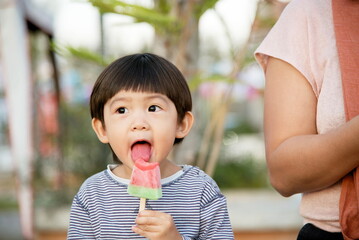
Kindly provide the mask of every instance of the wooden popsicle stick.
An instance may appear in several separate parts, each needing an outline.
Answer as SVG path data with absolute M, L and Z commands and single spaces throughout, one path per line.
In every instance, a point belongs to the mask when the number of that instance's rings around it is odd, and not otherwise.
M 139 212 L 140 212 L 145 209 L 146 203 L 146 198 L 140 198 L 140 203 Z

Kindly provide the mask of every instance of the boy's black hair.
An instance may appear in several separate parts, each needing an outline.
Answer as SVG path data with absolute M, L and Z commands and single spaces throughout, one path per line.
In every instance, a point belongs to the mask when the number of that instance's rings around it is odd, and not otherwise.
M 178 115 L 178 122 L 181 122 L 187 112 L 192 110 L 192 100 L 190 90 L 184 77 L 175 65 L 164 58 L 151 53 L 145 53 L 141 54 L 133 54 L 122 57 L 116 60 L 106 67 L 100 75 L 94 85 L 90 100 L 90 105 L 91 117 L 100 120 L 105 128 L 104 117 L 104 104 L 121 90 L 129 91 L 150 92 L 160 93 L 166 95 L 175 105 Z M 174 144 L 181 142 L 183 139 L 176 138 Z

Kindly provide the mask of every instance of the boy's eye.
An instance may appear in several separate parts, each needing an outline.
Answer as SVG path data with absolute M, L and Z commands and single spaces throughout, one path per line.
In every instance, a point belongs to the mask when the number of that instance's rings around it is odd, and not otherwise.
M 121 107 L 117 109 L 117 111 L 119 114 L 123 114 L 129 111 L 124 107 Z
M 151 105 L 148 109 L 148 111 L 153 112 L 159 111 L 160 109 L 160 107 L 155 105 Z

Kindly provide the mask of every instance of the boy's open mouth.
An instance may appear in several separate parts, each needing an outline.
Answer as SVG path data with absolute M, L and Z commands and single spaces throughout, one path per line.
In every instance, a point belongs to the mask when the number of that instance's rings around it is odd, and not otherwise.
M 134 143 L 131 148 L 131 156 L 133 161 L 135 162 L 139 160 L 145 161 L 148 162 L 151 156 L 151 144 L 146 141 L 138 141 Z

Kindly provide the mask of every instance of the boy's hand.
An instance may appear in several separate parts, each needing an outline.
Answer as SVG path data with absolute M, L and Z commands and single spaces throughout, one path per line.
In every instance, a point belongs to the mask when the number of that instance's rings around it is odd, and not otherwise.
M 132 226 L 132 230 L 136 233 L 151 240 L 183 240 L 175 225 L 172 216 L 166 213 L 161 212 L 157 211 L 148 210 L 144 210 L 139 213 L 137 218 L 135 222 L 136 222 L 136 226 Z

